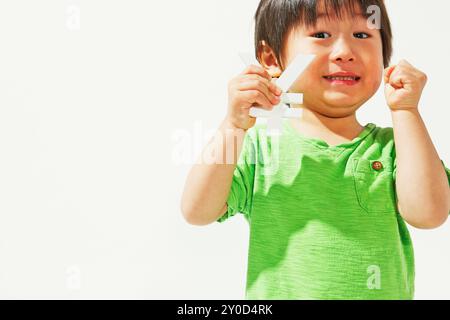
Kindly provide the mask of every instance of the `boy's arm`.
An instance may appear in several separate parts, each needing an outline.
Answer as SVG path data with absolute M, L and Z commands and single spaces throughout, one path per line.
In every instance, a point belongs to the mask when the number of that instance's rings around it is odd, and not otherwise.
M 396 187 L 399 211 L 403 218 L 414 227 L 427 229 L 437 227 L 444 223 L 448 216 L 450 209 L 450 189 L 446 171 L 435 149 L 418 109 L 419 102 L 424 88 L 427 82 L 426 74 L 417 69 L 404 59 L 397 64 L 385 69 L 384 78 L 386 100 L 391 112 L 393 122 L 396 153 Z
M 438 227 L 446 221 L 450 210 L 450 189 L 447 174 L 428 133 L 425 125 L 417 109 L 392 110 L 392 115 L 396 153 L 397 168 L 396 179 L 396 187 L 399 211 L 402 217 L 411 225 L 418 228 L 428 229 Z
M 184 217 L 187 222 L 194 225 L 206 225 L 214 222 L 227 211 L 227 206 L 226 202 L 231 186 L 235 169 L 241 150 L 246 130 L 237 128 L 229 122 L 226 118 L 222 123 L 214 136 L 203 150 L 200 157 L 190 170 L 185 184 L 181 202 L 181 210 Z

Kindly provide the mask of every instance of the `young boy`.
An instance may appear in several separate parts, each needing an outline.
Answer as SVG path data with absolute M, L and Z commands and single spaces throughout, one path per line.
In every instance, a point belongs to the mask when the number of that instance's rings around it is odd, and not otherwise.
M 405 221 L 414 227 L 426 229 L 436 228 L 444 223 L 450 211 L 450 173 L 437 154 L 417 108 L 427 77 L 403 59 L 398 65 L 388 67 L 392 52 L 390 23 L 383 0 L 316 0 L 261 0 L 255 16 L 255 42 L 256 56 L 262 67 L 252 65 L 229 83 L 229 101 L 228 112 L 215 138 L 210 141 L 202 156 L 215 149 L 215 163 L 198 163 L 192 168 L 187 180 L 181 204 L 184 217 L 191 224 L 204 225 L 217 221 L 222 222 L 239 212 L 249 221 L 250 232 L 246 299 L 412 299 L 414 294 L 414 263 L 413 248 Z M 270 110 L 279 100 L 280 90 L 271 79 L 278 76 L 298 53 L 315 54 L 316 58 L 290 90 L 304 93 L 303 114 L 300 119 L 284 120 L 282 135 L 278 137 L 267 136 L 264 123 L 255 125 L 255 118 L 249 117 L 249 108 L 258 105 Z M 391 111 L 393 128 L 381 128 L 370 122 L 363 127 L 357 120 L 355 113 L 378 89 L 383 80 L 387 103 Z M 372 4 L 379 9 L 380 28 L 373 28 L 369 21 L 374 13 Z

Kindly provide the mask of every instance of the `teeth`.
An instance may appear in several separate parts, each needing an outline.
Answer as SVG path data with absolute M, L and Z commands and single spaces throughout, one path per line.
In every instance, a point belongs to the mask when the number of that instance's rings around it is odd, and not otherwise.
M 354 81 L 358 79 L 358 77 L 350 77 L 334 76 L 326 76 L 325 78 L 332 80 L 338 80 L 343 81 L 345 80 L 349 81 L 353 80 Z

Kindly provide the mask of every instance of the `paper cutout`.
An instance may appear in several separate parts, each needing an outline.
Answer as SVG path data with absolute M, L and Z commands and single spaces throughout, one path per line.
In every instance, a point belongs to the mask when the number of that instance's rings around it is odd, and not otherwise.
M 287 104 L 303 104 L 303 93 L 289 93 L 288 91 L 312 61 L 315 57 L 315 55 L 309 54 L 310 55 L 299 54 L 289 65 L 279 78 L 274 82 L 279 86 L 282 91 L 281 100 L 278 105 L 274 106 L 272 110 L 268 110 L 258 107 L 251 107 L 249 114 L 253 117 L 257 117 L 268 118 L 267 127 L 267 135 L 277 135 L 281 134 L 282 118 L 297 118 L 301 116 L 301 110 L 297 108 L 290 108 Z M 242 51 L 239 55 L 246 66 L 253 65 L 260 65 L 253 55 Z

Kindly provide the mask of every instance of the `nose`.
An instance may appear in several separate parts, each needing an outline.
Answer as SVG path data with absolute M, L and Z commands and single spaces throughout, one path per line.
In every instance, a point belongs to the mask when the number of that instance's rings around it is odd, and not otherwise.
M 342 38 L 338 39 L 340 40 L 337 40 L 333 48 L 333 52 L 331 54 L 330 59 L 334 62 L 341 63 L 345 63 L 350 61 L 354 61 L 355 59 L 354 55 L 348 41 Z

